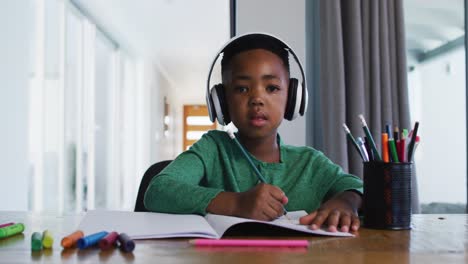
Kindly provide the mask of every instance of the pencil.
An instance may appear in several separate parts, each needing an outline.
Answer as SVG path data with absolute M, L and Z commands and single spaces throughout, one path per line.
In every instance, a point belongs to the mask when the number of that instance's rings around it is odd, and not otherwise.
M 411 162 L 413 158 L 414 146 L 416 142 L 417 135 L 419 124 L 419 122 L 415 122 L 415 125 L 413 130 L 411 134 L 411 139 L 409 143 L 408 148 L 407 161 L 410 162 Z
M 374 140 L 370 132 L 366 122 L 362 114 L 358 116 L 361 120 L 362 125 L 372 151 L 374 153 L 374 157 L 377 161 L 381 161 L 382 160 L 378 151 Z
M 361 152 L 359 146 L 354 138 L 351 133 L 349 129 L 345 123 L 343 123 L 343 128 L 344 128 L 346 135 L 347 133 L 347 138 L 355 148 L 356 149 L 363 160 L 364 162 L 365 160 L 365 158 Z
M 394 129 L 393 139 L 394 137 L 395 142 L 399 142 L 398 141 L 400 138 L 400 134 L 399 129 L 400 128 L 396 127 Z
M 363 156 L 364 156 L 364 161 L 366 162 L 370 161 L 370 159 L 368 153 L 366 149 L 365 144 L 362 138 L 361 137 L 357 137 L 356 139 L 357 143 L 359 146 L 360 151 Z
M 262 183 L 266 183 L 266 180 L 257 168 L 253 162 L 250 158 L 249 155 L 244 148 L 237 139 L 234 134 L 231 130 L 227 130 L 227 132 L 229 136 L 236 144 L 239 148 L 250 165 L 253 169 L 258 178 Z M 284 215 L 290 220 L 288 216 L 287 215 L 287 210 L 283 207 Z
M 369 161 L 375 161 L 374 154 L 370 146 L 369 141 L 366 136 L 365 138 L 364 136 L 364 145 L 367 151 L 368 157 L 369 157 Z
M 234 141 L 239 148 L 250 165 L 254 171 L 259 180 L 263 183 L 267 183 L 265 179 L 253 162 L 244 148 L 237 139 L 234 134 L 231 130 L 228 130 L 227 132 L 232 140 Z

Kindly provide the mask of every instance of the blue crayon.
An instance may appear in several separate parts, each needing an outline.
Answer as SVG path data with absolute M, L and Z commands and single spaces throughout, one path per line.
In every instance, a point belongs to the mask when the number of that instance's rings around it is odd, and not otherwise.
M 79 249 L 84 249 L 91 246 L 95 245 L 103 238 L 109 233 L 107 232 L 103 231 L 80 238 L 77 242 L 77 247 L 78 245 Z
M 118 237 L 119 243 L 120 241 L 120 246 L 121 250 L 126 251 L 124 252 L 129 252 L 133 251 L 135 247 L 135 243 L 134 242 L 128 235 L 124 233 L 120 233 Z

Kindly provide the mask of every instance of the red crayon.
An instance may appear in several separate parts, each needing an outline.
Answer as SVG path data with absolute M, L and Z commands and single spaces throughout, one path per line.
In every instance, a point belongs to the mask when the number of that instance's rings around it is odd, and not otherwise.
M 109 234 L 99 241 L 99 246 L 101 250 L 107 250 L 109 249 L 116 244 L 116 241 L 118 237 L 118 233 L 114 231 L 110 233 Z
M 10 223 L 0 224 L 0 228 L 1 228 L 13 225 L 15 223 L 11 222 Z
M 406 160 L 405 151 L 406 153 L 406 139 L 402 138 L 401 140 L 400 138 L 398 152 L 399 159 L 401 162 L 405 162 Z

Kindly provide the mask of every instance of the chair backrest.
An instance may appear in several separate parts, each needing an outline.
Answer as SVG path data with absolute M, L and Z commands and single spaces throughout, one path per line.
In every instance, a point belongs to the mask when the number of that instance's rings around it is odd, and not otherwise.
M 144 205 L 144 196 L 149 184 L 153 178 L 154 177 L 160 172 L 168 165 L 173 161 L 171 160 L 164 160 L 166 161 L 161 161 L 154 164 L 148 168 L 144 174 L 140 184 L 138 192 L 134 211 L 137 212 L 148 212 L 148 211 Z

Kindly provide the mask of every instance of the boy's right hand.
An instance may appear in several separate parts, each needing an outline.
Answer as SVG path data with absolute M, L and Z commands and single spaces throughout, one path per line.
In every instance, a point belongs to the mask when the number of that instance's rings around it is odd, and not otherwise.
M 245 218 L 267 221 L 273 220 L 283 215 L 284 213 L 284 207 L 282 207 L 288 203 L 288 199 L 283 191 L 279 188 L 272 185 L 262 183 L 257 185 L 253 188 L 245 192 L 237 193 L 235 215 Z

